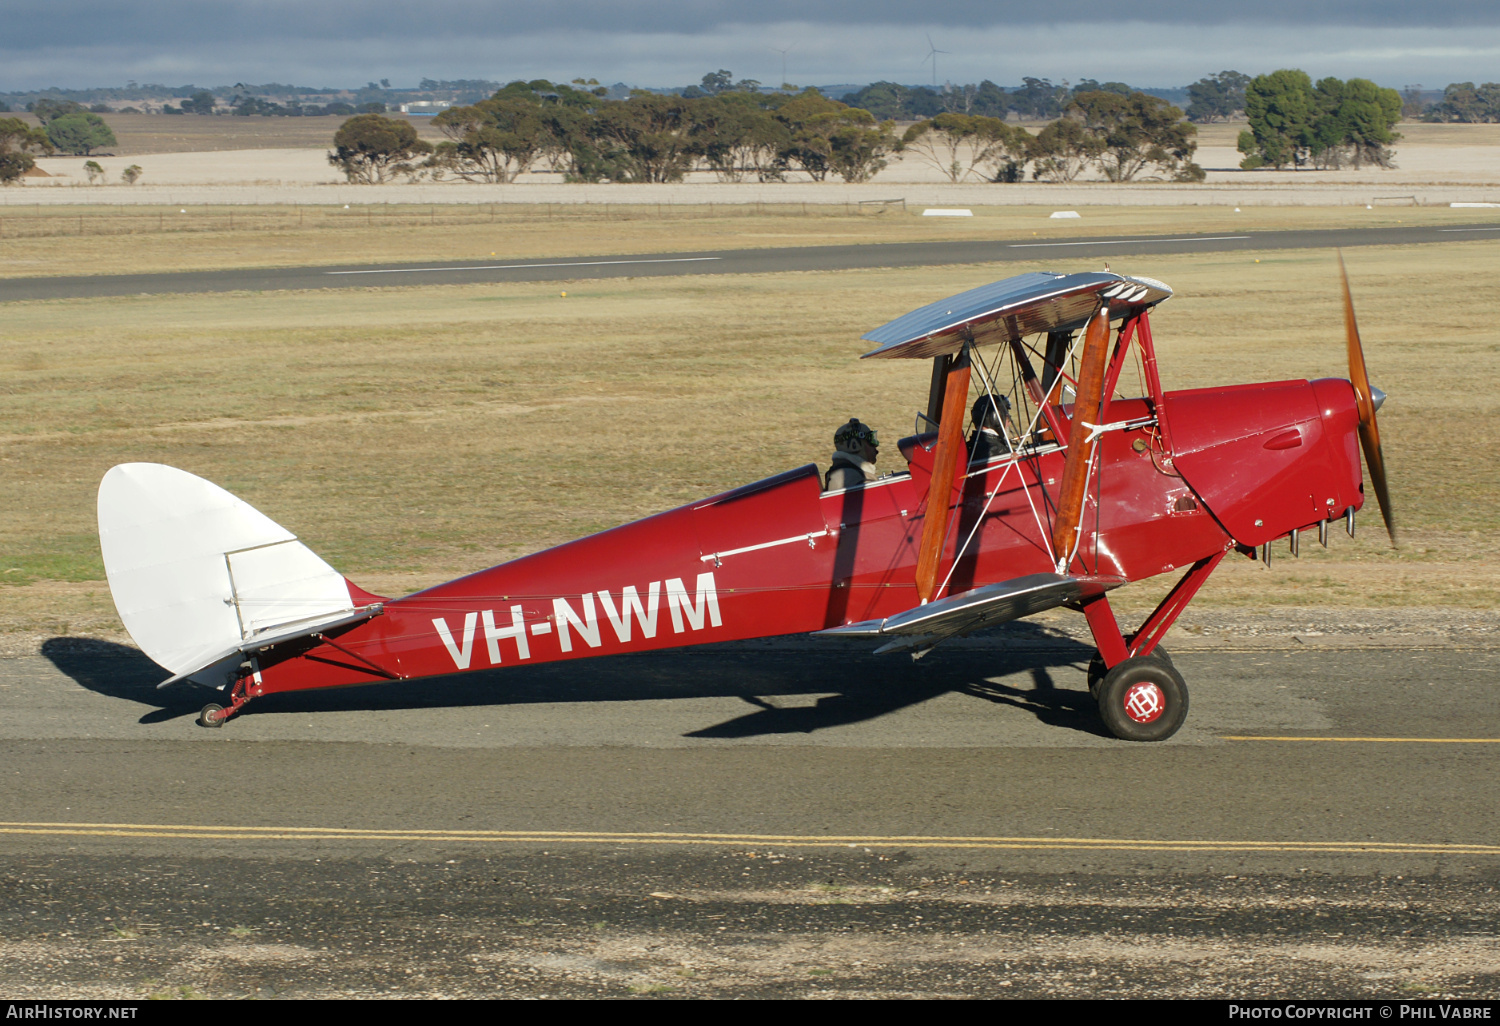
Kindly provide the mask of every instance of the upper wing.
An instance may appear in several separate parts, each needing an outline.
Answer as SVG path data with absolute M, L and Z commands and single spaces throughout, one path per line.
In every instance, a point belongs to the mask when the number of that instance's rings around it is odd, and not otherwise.
M 991 345 L 1043 331 L 1067 331 L 1082 327 L 1105 300 L 1109 303 L 1112 321 L 1130 315 L 1135 311 L 1158 304 L 1173 295 L 1170 287 L 1152 278 L 1126 276 L 1110 272 L 1087 272 L 1064 275 L 1046 272 L 1030 272 L 993 283 L 923 306 L 863 335 L 864 339 L 879 344 L 863 358 L 926 358 L 959 352 L 965 344 Z

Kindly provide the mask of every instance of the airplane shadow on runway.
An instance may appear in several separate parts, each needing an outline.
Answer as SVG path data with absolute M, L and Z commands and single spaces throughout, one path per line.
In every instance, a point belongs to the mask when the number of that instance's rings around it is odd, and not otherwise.
M 1050 726 L 1106 737 L 1080 673 L 1094 649 L 1023 620 L 975 636 L 987 645 L 938 648 L 918 662 L 903 654 L 874 655 L 858 645 L 835 641 L 763 646 L 752 642 L 709 645 L 346 688 L 269 695 L 253 701 L 240 716 L 317 712 L 489 707 L 536 703 L 632 701 L 714 697 L 738 697 L 751 708 L 743 715 L 687 733 L 687 737 L 727 739 L 814 732 L 878 718 L 950 692 L 1017 709 Z M 145 725 L 193 715 L 218 693 L 191 684 L 156 690 L 167 673 L 134 647 L 56 637 L 43 644 L 42 652 L 60 671 L 90 691 L 152 707 L 138 721 Z M 1061 688 L 1053 677 L 1061 669 L 1075 683 Z M 799 702 L 810 694 L 819 696 L 812 705 Z
M 156 685 L 171 675 L 138 650 L 129 646 L 83 638 L 55 637 L 42 643 L 41 653 L 60 671 L 89 691 L 154 707 L 138 720 L 143 724 L 159 723 L 183 716 L 196 715 L 203 705 L 213 700 L 213 691 L 193 686 L 158 690 Z

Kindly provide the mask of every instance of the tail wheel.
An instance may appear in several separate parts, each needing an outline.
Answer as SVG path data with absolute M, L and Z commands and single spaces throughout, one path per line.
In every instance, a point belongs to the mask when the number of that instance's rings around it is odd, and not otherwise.
M 209 703 L 203 707 L 197 721 L 199 725 L 208 728 L 221 728 L 228 717 L 225 708 L 215 703 Z
M 1169 662 L 1148 656 L 1123 660 L 1106 674 L 1095 691 L 1101 715 L 1106 727 L 1118 738 L 1135 741 L 1162 741 L 1175 734 L 1186 718 L 1189 703 L 1188 690 L 1183 679 Z
M 1096 652 L 1090 662 L 1087 672 L 1087 683 L 1091 695 L 1097 698 L 1099 685 L 1108 673 L 1108 669 L 1105 665 L 1103 658 Z M 1147 660 L 1155 660 L 1175 669 L 1175 664 L 1167 650 L 1158 644 L 1149 655 L 1137 658 Z

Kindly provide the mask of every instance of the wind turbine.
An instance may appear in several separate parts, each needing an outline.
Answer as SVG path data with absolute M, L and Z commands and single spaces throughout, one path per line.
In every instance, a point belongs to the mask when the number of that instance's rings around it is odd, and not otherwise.
M 783 61 L 783 73 L 780 82 L 780 86 L 783 87 L 787 84 L 787 55 L 794 46 L 789 46 L 785 48 L 772 47 L 773 52 L 781 54 Z
M 943 51 L 936 48 L 929 33 L 926 37 L 929 43 L 929 52 L 923 59 L 923 64 L 930 60 L 932 64 L 933 78 L 933 87 L 937 86 L 936 57 L 937 54 L 951 54 L 951 51 Z

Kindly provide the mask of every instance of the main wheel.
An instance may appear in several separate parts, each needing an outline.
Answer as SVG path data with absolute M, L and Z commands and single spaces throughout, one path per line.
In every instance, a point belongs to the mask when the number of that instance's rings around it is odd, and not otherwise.
M 1189 703 L 1188 690 L 1183 679 L 1171 664 L 1151 657 L 1125 659 L 1108 672 L 1098 686 L 1096 695 L 1102 719 L 1110 732 L 1121 739 L 1137 741 L 1162 741 L 1175 734 L 1186 718 Z
M 1090 662 L 1087 673 L 1087 682 L 1091 695 L 1097 698 L 1099 685 L 1108 672 L 1101 655 L 1096 652 Z M 1165 664 L 1175 670 L 1175 664 L 1166 649 L 1158 644 L 1149 655 L 1140 658 L 1148 660 L 1156 660 Z
M 197 721 L 199 725 L 208 728 L 218 728 L 222 727 L 227 718 L 225 708 L 215 703 L 209 703 L 203 707 Z

